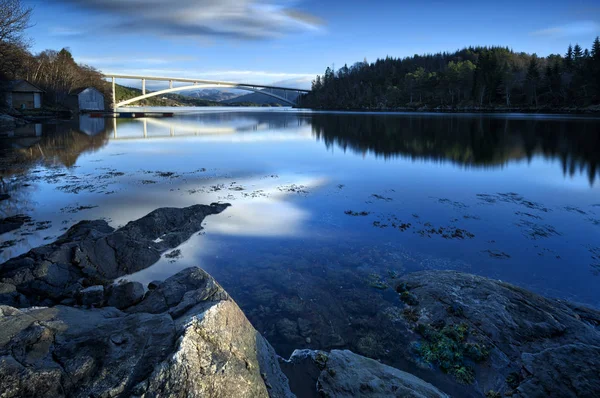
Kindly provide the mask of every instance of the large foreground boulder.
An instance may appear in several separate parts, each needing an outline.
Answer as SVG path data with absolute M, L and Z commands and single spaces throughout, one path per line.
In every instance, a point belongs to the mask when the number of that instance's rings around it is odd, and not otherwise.
M 239 308 L 209 274 L 197 268 L 189 268 L 161 283 L 160 291 L 153 291 L 128 314 L 113 307 L 98 308 L 76 308 L 60 305 L 50 308 L 19 309 L 0 305 L 0 393 L 5 398 L 30 396 L 43 397 L 127 397 L 131 396 L 152 397 L 292 397 L 287 379 L 280 369 L 277 356 L 271 346 L 251 325 Z M 147 303 L 156 303 L 156 297 L 162 297 L 169 305 L 155 308 Z
M 163 208 L 155 210 L 144 217 L 115 230 L 102 220 L 80 222 L 72 227 L 56 241 L 48 245 L 36 248 L 21 256 L 12 259 L 0 265 L 0 283 L 6 285 L 2 291 L 11 290 L 10 294 L 0 294 L 0 303 L 16 307 L 26 307 L 30 305 L 53 305 L 74 299 L 84 288 L 95 285 L 108 285 L 114 279 L 146 268 L 156 262 L 164 252 L 181 244 L 201 229 L 201 225 L 206 215 L 217 214 L 228 208 L 229 204 L 213 204 L 209 206 L 203 205 L 196 205 L 184 208 Z M 9 285 L 14 286 L 14 291 L 9 289 Z
M 600 397 L 600 312 L 561 300 L 546 298 L 507 283 L 473 275 L 450 271 L 426 271 L 409 274 L 402 278 L 396 289 L 405 304 L 403 326 L 408 329 L 407 351 L 424 366 L 447 373 L 459 382 L 472 385 L 481 396 L 546 397 Z

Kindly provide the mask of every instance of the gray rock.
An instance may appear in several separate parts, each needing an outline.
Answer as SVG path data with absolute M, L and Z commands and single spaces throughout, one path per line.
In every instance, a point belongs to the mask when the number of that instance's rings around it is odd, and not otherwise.
M 107 305 L 121 309 L 125 309 L 140 302 L 144 297 L 145 291 L 143 285 L 139 282 L 121 282 L 110 286 L 108 289 L 108 298 Z
M 162 283 L 162 281 L 154 280 L 156 281 L 151 281 L 148 285 L 148 290 L 153 290 L 159 287 Z
M 217 301 L 229 299 L 228 295 L 208 273 L 201 269 L 194 267 L 183 270 L 166 280 L 157 288 L 148 292 L 144 300 L 140 303 L 125 310 L 131 313 L 141 312 L 154 313 L 159 313 L 167 311 L 175 317 L 180 317 L 195 306 L 200 303 Z
M 167 357 L 175 341 L 176 332 L 173 320 L 166 314 L 153 315 L 141 314 L 126 315 L 113 308 L 87 310 L 61 306 L 50 308 L 39 308 L 13 312 L 0 317 L 0 389 L 6 397 L 34 396 L 39 397 L 76 397 L 128 395 L 127 391 L 145 375 L 150 373 L 156 363 Z M 120 345 L 115 344 L 111 337 L 116 335 L 127 336 Z
M 417 321 L 406 319 L 403 326 L 414 332 L 406 335 L 412 337 L 403 342 L 409 348 L 413 342 L 422 344 L 424 338 L 414 331 L 423 330 L 425 324 L 431 330 L 462 325 L 468 330 L 464 344 L 476 344 L 490 352 L 477 360 L 465 360 L 465 365 L 474 368 L 475 389 L 482 395 L 491 390 L 516 397 L 585 397 L 600 396 L 600 331 L 600 311 L 587 308 L 560 300 L 546 298 L 507 283 L 473 275 L 450 271 L 427 271 L 410 274 L 401 280 L 397 290 L 405 294 L 410 293 L 417 301 L 412 305 L 406 305 Z
M 285 377 L 281 372 L 273 350 L 264 339 L 252 327 L 236 304 L 231 299 L 215 303 L 201 313 L 185 319 L 182 335 L 179 339 L 174 354 L 166 361 L 156 368 L 149 378 L 139 385 L 136 391 L 143 397 L 165 396 L 174 397 L 203 397 L 207 396 L 224 397 L 292 397 Z
M 12 306 L 26 306 L 30 304 L 27 299 L 19 293 L 17 291 L 15 286 L 11 284 L 7 283 L 0 283 L 0 302 L 5 303 Z
M 158 209 L 116 231 L 103 220 L 81 222 L 72 227 L 54 243 L 36 248 L 25 254 L 10 260 L 0 266 L 0 282 L 14 285 L 18 293 L 26 297 L 28 303 L 38 305 L 47 300 L 55 304 L 73 296 L 83 288 L 82 280 L 88 284 L 108 284 L 114 279 L 146 268 L 158 260 L 163 252 L 179 245 L 200 229 L 202 222 L 207 215 L 218 214 L 227 208 L 229 204 L 213 204 L 209 206 L 196 205 L 185 208 L 166 208 Z M 0 304 L 23 306 L 12 298 L 0 296 Z
M 440 398 L 448 396 L 432 385 L 413 375 L 382 364 L 374 360 L 358 355 L 346 350 L 333 350 L 328 356 L 326 367 L 321 373 L 318 380 L 318 389 L 321 396 L 338 398 L 364 396 L 375 398 L 393 397 L 420 398 Z
M 329 353 L 321 351 L 303 350 L 296 350 L 288 361 L 282 361 L 282 368 L 290 380 L 290 387 L 297 396 L 306 397 L 371 397 L 375 398 L 394 397 L 421 398 L 444 398 L 449 397 L 437 388 L 413 375 L 382 364 L 374 360 L 358 355 L 346 350 L 333 350 Z
M 95 309 L 73 308 L 59 305 L 51 308 L 18 309 L 0 305 L 0 389 L 3 397 L 35 396 L 40 397 L 138 396 L 147 397 L 167 396 L 172 397 L 292 397 L 286 376 L 281 371 L 276 354 L 270 345 L 252 326 L 239 308 L 210 276 L 200 269 L 192 268 L 183 271 L 164 282 L 159 289 L 153 291 L 129 313 L 110 307 Z M 155 304 L 160 299 L 170 304 L 153 309 L 148 303 Z M 147 308 L 154 313 L 140 311 Z
M 105 297 L 105 291 L 104 286 L 100 285 L 95 285 L 97 286 L 92 286 L 84 289 L 80 291 L 81 303 L 82 305 L 87 306 L 101 307 L 104 303 Z

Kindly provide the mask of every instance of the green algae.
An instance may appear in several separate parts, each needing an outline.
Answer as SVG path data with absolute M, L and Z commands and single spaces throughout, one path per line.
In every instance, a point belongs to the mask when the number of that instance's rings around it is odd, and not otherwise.
M 423 337 L 424 341 L 417 345 L 417 352 L 424 362 L 437 366 L 443 371 L 451 375 L 459 382 L 465 384 L 472 384 L 475 379 L 474 368 L 467 363 L 470 360 L 476 362 L 481 362 L 486 360 L 489 356 L 489 352 L 485 346 L 481 344 L 466 341 L 469 334 L 469 328 L 467 324 L 462 323 L 458 324 L 439 326 L 435 327 L 427 324 L 418 324 L 416 331 Z
M 368 285 L 373 288 L 379 289 L 380 290 L 384 290 L 388 288 L 389 287 L 388 285 L 383 279 L 380 275 L 373 273 L 371 274 L 370 274 L 367 280 Z

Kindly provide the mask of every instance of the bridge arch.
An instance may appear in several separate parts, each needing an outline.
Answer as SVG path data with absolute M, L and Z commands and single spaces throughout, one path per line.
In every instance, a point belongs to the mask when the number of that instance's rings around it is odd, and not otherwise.
M 115 104 L 115 109 L 139 101 L 149 98 L 166 94 L 207 88 L 231 88 L 263 94 L 279 100 L 292 106 L 297 105 L 293 101 L 273 93 L 269 92 L 267 88 L 261 89 L 255 88 L 244 85 L 243 86 L 232 84 L 195 84 L 193 85 L 169 88 L 141 95 Z

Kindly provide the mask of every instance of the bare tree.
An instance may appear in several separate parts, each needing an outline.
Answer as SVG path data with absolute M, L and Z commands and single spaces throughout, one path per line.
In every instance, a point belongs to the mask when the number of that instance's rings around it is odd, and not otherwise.
M 26 40 L 23 37 L 23 31 L 30 26 L 29 22 L 32 11 L 32 9 L 22 5 L 20 0 L 0 0 L 0 79 L 13 78 L 18 75 L 23 67 L 24 59 L 28 56 Z
M 30 27 L 30 19 L 32 12 L 32 8 L 23 6 L 20 0 L 0 0 L 0 41 L 16 44 L 17 43 L 22 43 L 24 30 Z

